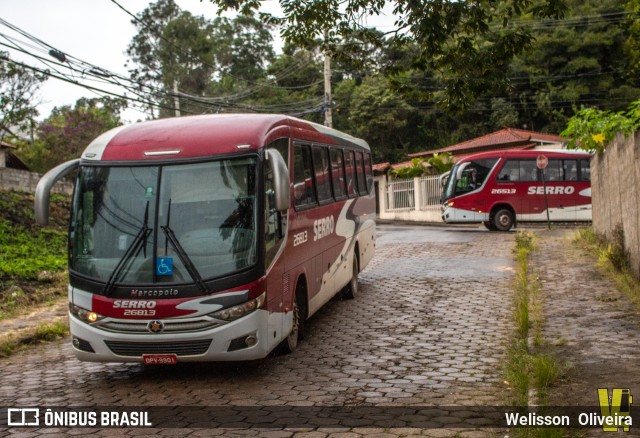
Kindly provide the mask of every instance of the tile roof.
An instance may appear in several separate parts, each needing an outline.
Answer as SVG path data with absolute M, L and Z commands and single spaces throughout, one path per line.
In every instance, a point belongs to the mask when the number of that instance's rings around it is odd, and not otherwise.
M 508 147 L 513 148 L 517 146 L 531 145 L 531 147 L 538 143 L 561 143 L 564 141 L 562 137 L 552 134 L 541 133 L 513 128 L 506 128 L 501 130 L 460 143 L 435 150 L 419 152 L 420 153 L 409 154 L 409 157 L 418 157 L 432 154 L 438 152 L 451 152 L 458 155 L 456 152 L 471 152 L 479 149 L 488 148 L 504 148 Z

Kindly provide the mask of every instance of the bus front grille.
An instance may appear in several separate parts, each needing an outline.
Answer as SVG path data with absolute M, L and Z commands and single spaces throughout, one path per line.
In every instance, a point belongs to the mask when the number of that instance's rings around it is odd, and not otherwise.
M 174 321 L 164 320 L 164 326 L 163 333 L 182 333 L 202 331 L 214 328 L 223 324 L 223 321 L 205 319 L 207 320 L 188 320 Z M 129 321 L 125 322 L 119 321 L 108 321 L 95 326 L 105 330 L 120 333 L 141 334 L 150 333 L 147 327 L 148 321 Z
M 209 340 L 184 341 L 172 342 L 137 342 L 115 341 L 105 341 L 106 344 L 113 353 L 120 356 L 134 356 L 138 357 L 147 354 L 173 354 L 180 356 L 200 355 L 206 353 L 212 341 L 210 338 Z

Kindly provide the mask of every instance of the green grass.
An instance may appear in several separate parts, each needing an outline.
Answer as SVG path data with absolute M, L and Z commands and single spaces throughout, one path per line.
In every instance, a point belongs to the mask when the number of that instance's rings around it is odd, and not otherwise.
M 65 208 L 70 198 L 60 195 L 53 196 L 51 201 L 52 221 L 52 227 L 43 228 L 36 225 L 34 217 L 34 199 L 31 193 L 12 191 L 0 191 L 0 281 L 10 279 L 37 280 L 40 273 L 44 271 L 59 271 L 64 270 L 66 263 L 66 220 L 69 208 Z
M 38 343 L 47 342 L 65 337 L 69 334 L 69 325 L 65 322 L 55 322 L 50 324 L 43 324 L 36 328 L 33 332 L 27 333 L 22 333 L 19 338 L 13 337 L 4 338 L 0 343 L 0 357 L 7 357 L 19 350 Z
M 6 319 L 28 311 L 34 305 L 49 302 L 66 293 L 64 282 L 67 261 L 66 252 L 69 195 L 53 195 L 51 199 L 51 226 L 45 228 L 36 226 L 34 216 L 34 197 L 32 193 L 0 190 L 0 319 Z
M 543 320 L 543 310 L 539 283 L 531 275 L 529 265 L 530 254 L 536 250 L 536 235 L 530 232 L 517 232 L 516 237 L 516 246 L 514 250 L 516 261 L 516 273 L 514 283 L 514 310 L 513 315 L 515 328 L 505 367 L 506 380 L 512 389 L 512 404 L 516 406 L 528 406 L 531 390 L 535 390 L 536 405 L 543 406 L 547 403 L 549 389 L 557 378 L 559 373 L 559 366 L 554 357 L 541 351 L 545 343 L 542 330 Z M 551 438 L 564 436 L 565 430 L 550 428 L 523 428 L 514 430 L 515 435 L 521 437 L 547 437 Z
M 634 304 L 637 310 L 640 311 L 640 281 L 634 277 L 630 269 L 628 254 L 625 250 L 623 245 L 624 239 L 620 228 L 613 233 L 612 239 L 608 240 L 596 234 L 590 227 L 579 231 L 575 236 L 573 240 L 574 244 L 582 248 L 595 259 L 596 265 L 600 271 L 616 285 L 617 289 L 626 295 Z

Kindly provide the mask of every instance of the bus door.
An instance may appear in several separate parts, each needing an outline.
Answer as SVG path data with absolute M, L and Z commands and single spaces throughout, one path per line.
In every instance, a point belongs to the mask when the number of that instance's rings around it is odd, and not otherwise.
M 270 163 L 264 166 L 264 264 L 267 273 L 266 280 L 268 309 L 281 309 L 288 304 L 287 290 L 284 289 L 291 286 L 285 275 L 285 259 L 283 255 L 285 238 L 288 230 L 288 224 L 287 220 L 288 210 L 278 210 L 276 192 L 278 188 L 278 177 L 274 175 L 274 166 Z M 289 155 L 288 150 L 288 139 L 280 139 L 268 146 L 277 149 L 284 162 L 284 166 L 288 168 Z M 287 191 L 289 179 L 288 172 L 285 176 L 285 169 L 280 169 L 280 177 L 286 180 Z M 281 337 L 279 336 L 272 337 L 270 334 L 275 327 L 271 327 L 268 331 L 270 344 Z M 276 329 L 286 332 L 290 327 L 281 326 Z

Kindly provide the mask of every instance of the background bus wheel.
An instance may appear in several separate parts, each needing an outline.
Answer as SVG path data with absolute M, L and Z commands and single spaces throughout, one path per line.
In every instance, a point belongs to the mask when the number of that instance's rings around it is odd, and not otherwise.
M 512 212 L 508 209 L 500 209 L 494 214 L 493 219 L 493 225 L 497 231 L 509 231 L 513 227 L 514 223 L 514 216 Z
M 497 230 L 491 221 L 483 221 L 483 225 L 489 230 L 491 231 L 495 231 Z
M 303 321 L 302 319 L 300 307 L 298 303 L 298 296 L 297 292 L 294 299 L 293 310 L 293 322 L 292 329 L 288 336 L 282 341 L 278 347 L 278 352 L 282 354 L 287 354 L 291 353 L 296 350 L 299 340 L 302 339 Z
M 354 299 L 358 292 L 358 279 L 359 267 L 358 258 L 354 252 L 353 261 L 352 276 L 350 281 L 344 289 L 342 295 L 343 299 Z

